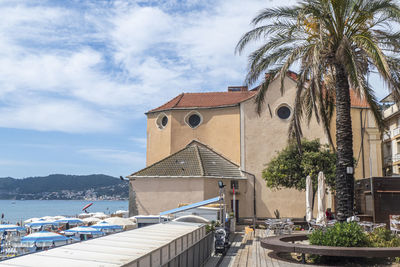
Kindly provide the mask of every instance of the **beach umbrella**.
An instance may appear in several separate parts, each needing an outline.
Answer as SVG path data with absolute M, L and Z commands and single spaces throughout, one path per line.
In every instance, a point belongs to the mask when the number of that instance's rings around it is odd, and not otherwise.
M 127 218 L 129 214 L 129 211 L 123 210 L 117 210 L 114 214 L 120 217 Z
M 182 216 L 175 219 L 172 221 L 182 222 L 199 223 L 209 223 L 210 221 L 200 216 L 194 215 L 184 215 L 186 216 Z
M 47 221 L 52 220 L 54 221 L 54 217 L 50 216 L 43 216 L 45 217 L 41 217 L 40 219 L 45 220 Z
M 91 227 L 99 230 L 105 233 L 116 232 L 122 231 L 123 229 L 123 227 L 119 225 L 111 224 L 104 221 L 102 221 L 92 226 Z
M 42 227 L 51 226 L 57 227 L 58 225 L 58 223 L 53 221 L 47 221 L 40 219 L 42 220 L 34 221 L 30 223 L 25 224 L 26 227 L 34 229 L 37 229 Z
M 109 218 L 110 216 L 105 214 L 101 212 L 97 212 L 95 213 L 94 213 L 93 217 L 95 217 L 101 219 Z
M 134 223 L 137 223 L 137 218 L 134 216 L 127 218 Z
M 33 217 L 35 218 L 31 218 L 24 221 L 24 223 L 31 223 L 31 222 L 40 220 L 40 218 Z
M 69 238 L 66 237 L 62 235 L 56 233 L 45 231 L 40 231 L 42 232 L 37 232 L 26 236 L 21 238 L 21 245 L 24 246 L 31 247 L 35 246 L 40 247 L 47 247 L 67 244 L 69 239 Z
M 109 222 L 108 223 L 122 226 L 124 230 L 129 230 L 137 228 L 137 224 L 134 223 L 130 220 L 126 218 L 116 217 L 112 217 L 104 220 L 105 222 Z
M 104 233 L 97 229 L 92 227 L 84 226 L 78 226 L 65 231 L 63 232 L 67 235 L 81 234 L 86 235 L 104 235 Z
M 87 217 L 89 218 L 85 218 L 81 220 L 86 224 L 93 224 L 97 223 L 101 221 L 101 219 L 94 217 Z
M 307 176 L 306 179 L 306 221 L 308 222 L 312 219 L 313 215 L 313 209 L 312 205 L 313 199 L 313 192 L 312 181 L 310 176 Z
M 61 224 L 67 224 L 67 223 L 71 225 L 83 225 L 84 223 L 81 219 L 75 218 L 64 218 L 62 219 L 57 220 L 54 222 Z
M 78 218 L 81 219 L 87 218 L 92 216 L 95 214 L 93 213 L 82 213 L 78 215 Z
M 325 207 L 326 207 L 325 202 L 326 188 L 325 181 L 325 177 L 323 173 L 324 172 L 319 172 L 318 177 L 318 192 L 317 190 L 318 198 L 318 213 L 316 223 L 321 224 L 326 224 L 326 220 Z
M 0 233 L 5 231 L 10 232 L 17 232 L 26 231 L 26 229 L 17 225 L 9 224 L 0 224 Z

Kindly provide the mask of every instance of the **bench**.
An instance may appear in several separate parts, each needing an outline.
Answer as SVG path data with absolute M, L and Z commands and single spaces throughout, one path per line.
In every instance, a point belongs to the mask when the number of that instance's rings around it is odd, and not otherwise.
M 295 234 L 293 235 L 287 235 L 268 237 L 261 239 L 261 247 L 272 250 L 276 252 L 301 253 L 302 255 L 303 263 L 305 263 L 305 254 L 309 254 L 325 256 L 352 257 L 384 258 L 385 257 L 400 257 L 400 247 L 370 248 L 372 247 L 341 247 L 321 246 L 301 244 L 291 243 L 292 242 L 308 240 L 308 236 L 304 234 Z

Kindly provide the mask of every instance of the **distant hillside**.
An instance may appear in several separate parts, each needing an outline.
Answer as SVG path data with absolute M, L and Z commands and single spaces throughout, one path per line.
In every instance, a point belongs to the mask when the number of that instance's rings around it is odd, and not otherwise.
M 23 179 L 16 179 L 8 177 L 4 178 L 0 178 L 0 199 L 90 199 L 94 200 L 99 199 L 127 199 L 129 194 L 128 189 L 128 182 L 114 177 L 99 174 L 93 175 L 84 175 L 80 176 L 76 175 L 69 175 L 56 174 L 43 177 L 31 177 Z

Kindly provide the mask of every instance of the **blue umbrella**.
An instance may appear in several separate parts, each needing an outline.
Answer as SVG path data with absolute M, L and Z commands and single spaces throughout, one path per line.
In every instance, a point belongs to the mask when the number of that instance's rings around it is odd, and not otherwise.
M 77 218 L 62 218 L 64 219 L 57 220 L 54 222 L 59 223 L 65 224 L 67 223 L 71 225 L 83 225 L 84 223 L 83 221 Z
M 111 232 L 122 231 L 123 227 L 119 225 L 116 225 L 110 224 L 104 221 L 103 221 L 91 226 L 91 227 L 99 230 L 105 232 Z
M 58 225 L 58 223 L 53 221 L 37 220 L 39 221 L 35 221 L 31 223 L 26 224 L 25 226 L 31 228 L 39 228 L 45 226 L 53 226 L 57 227 Z
M 26 246 L 49 247 L 54 245 L 58 245 L 67 244 L 69 238 L 56 233 L 45 231 L 40 231 L 42 232 L 37 232 L 26 236 L 21 238 L 21 244 Z
M 78 226 L 80 227 L 75 227 L 65 231 L 63 232 L 67 235 L 79 234 L 88 235 L 104 235 L 104 233 L 95 228 L 91 227 L 83 226 Z
M 0 224 L 0 232 L 5 232 L 3 231 L 11 232 L 15 232 L 26 231 L 26 229 L 22 227 L 16 225 L 10 224 Z

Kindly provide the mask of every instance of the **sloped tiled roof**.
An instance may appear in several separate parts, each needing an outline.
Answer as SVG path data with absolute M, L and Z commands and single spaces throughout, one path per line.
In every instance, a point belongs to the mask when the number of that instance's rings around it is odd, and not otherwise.
M 197 141 L 192 141 L 190 144 L 181 150 L 147 167 L 129 176 L 130 177 L 141 177 L 145 176 L 150 177 L 168 177 L 172 176 L 187 177 L 210 177 L 221 178 L 246 179 L 242 174 L 238 166 L 221 155 L 215 152 L 205 145 Z
M 256 91 L 240 91 L 238 92 L 216 92 L 194 93 L 183 93 L 174 98 L 163 105 L 157 108 L 148 111 L 148 113 L 173 109 L 198 108 L 207 108 L 229 106 L 236 105 L 250 98 L 256 94 Z

